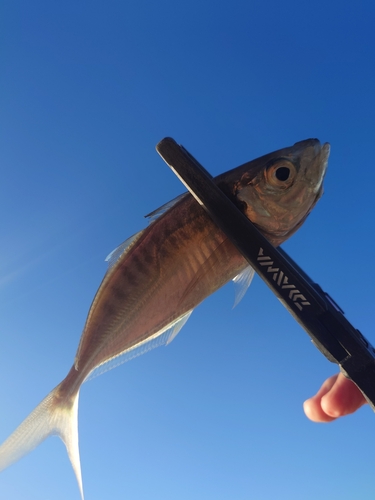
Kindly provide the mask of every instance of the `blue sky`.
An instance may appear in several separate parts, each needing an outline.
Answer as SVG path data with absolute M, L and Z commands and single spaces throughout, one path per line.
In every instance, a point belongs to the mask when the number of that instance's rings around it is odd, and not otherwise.
M 332 143 L 324 196 L 301 230 L 284 247 L 303 268 L 337 300 L 353 324 L 375 343 L 372 323 L 374 298 L 374 221 L 375 41 L 373 27 L 375 8 L 370 1 L 349 2 L 245 1 L 220 2 L 130 1 L 55 2 L 11 0 L 1 3 L 0 144 L 0 253 L 0 440 L 6 437 L 70 369 L 90 303 L 106 269 L 104 258 L 115 246 L 147 224 L 142 217 L 183 191 L 182 185 L 155 153 L 155 144 L 168 134 L 186 147 L 215 175 L 266 153 L 311 137 Z M 308 337 L 258 277 L 241 303 L 233 310 L 233 287 L 229 284 L 199 306 L 173 344 L 152 351 L 82 386 L 79 419 L 82 467 L 86 500 L 109 498 L 203 500 L 337 499 L 374 499 L 374 459 L 369 442 L 375 419 L 369 407 L 330 425 L 314 425 L 303 416 L 302 404 L 335 369 L 311 344 Z M 0 497 L 9 500 L 79 499 L 78 489 L 62 443 L 55 437 L 0 475 Z

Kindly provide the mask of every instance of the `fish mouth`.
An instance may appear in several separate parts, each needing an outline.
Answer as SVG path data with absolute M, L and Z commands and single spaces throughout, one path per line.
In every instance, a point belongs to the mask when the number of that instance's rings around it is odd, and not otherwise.
M 317 174 L 318 179 L 315 181 L 316 183 L 314 190 L 320 197 L 323 193 L 323 180 L 325 176 L 327 169 L 328 164 L 328 160 L 330 153 L 330 143 L 325 143 L 322 145 L 318 144 L 314 147 L 317 149 L 316 156 L 316 166 L 318 171 Z
M 310 193 L 316 196 L 312 206 L 319 200 L 323 193 L 323 181 L 326 174 L 330 152 L 330 145 L 328 142 L 321 144 L 318 139 L 310 139 L 298 142 L 294 146 L 294 150 L 296 154 L 301 156 L 302 160 L 300 168 L 304 178 L 304 180 Z
M 330 144 L 327 142 L 322 145 L 318 139 L 310 139 L 310 140 L 300 142 L 301 146 L 307 142 L 313 142 L 313 153 L 310 160 L 311 164 L 306 173 L 306 179 L 309 179 L 310 191 L 314 196 L 312 203 L 306 213 L 295 227 L 291 229 L 287 237 L 291 236 L 295 232 L 299 229 L 324 193 L 323 181 L 327 171 L 328 164 L 328 160 L 330 153 Z
M 309 139 L 295 143 L 293 148 L 295 153 L 303 158 L 306 163 L 304 170 L 305 178 L 312 189 L 313 192 L 318 193 L 321 189 L 324 177 L 326 173 L 330 151 L 330 145 L 328 142 L 321 144 L 318 139 Z

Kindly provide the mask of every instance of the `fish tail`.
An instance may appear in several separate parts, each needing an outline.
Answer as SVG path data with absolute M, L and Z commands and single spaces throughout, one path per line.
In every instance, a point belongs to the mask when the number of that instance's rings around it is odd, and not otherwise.
M 78 438 L 78 408 L 79 390 L 75 395 L 68 398 L 61 397 L 59 389 L 60 385 L 51 391 L 47 396 L 30 414 L 9 437 L 0 447 L 0 471 L 6 468 L 24 456 L 35 448 L 50 435 L 58 435 L 64 443 L 79 486 L 82 500 L 84 499 L 82 481 L 80 460 Z

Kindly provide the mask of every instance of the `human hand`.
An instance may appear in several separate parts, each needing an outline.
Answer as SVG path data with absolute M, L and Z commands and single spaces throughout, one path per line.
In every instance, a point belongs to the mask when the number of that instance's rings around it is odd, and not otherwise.
M 362 394 L 352 381 L 346 378 L 340 373 L 327 379 L 320 388 L 316 395 L 304 402 L 304 410 L 307 417 L 314 422 L 329 422 L 343 416 L 353 413 L 367 402 Z

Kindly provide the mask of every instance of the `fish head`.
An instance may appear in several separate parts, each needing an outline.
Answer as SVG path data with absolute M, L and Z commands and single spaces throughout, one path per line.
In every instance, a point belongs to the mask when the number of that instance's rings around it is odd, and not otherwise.
M 274 245 L 278 245 L 294 233 L 302 224 L 323 193 L 323 181 L 326 170 L 330 148 L 328 143 L 321 145 L 317 139 L 311 139 L 299 142 L 291 147 L 282 149 L 259 158 L 228 172 L 229 176 L 225 179 L 226 189 L 242 211 Z

